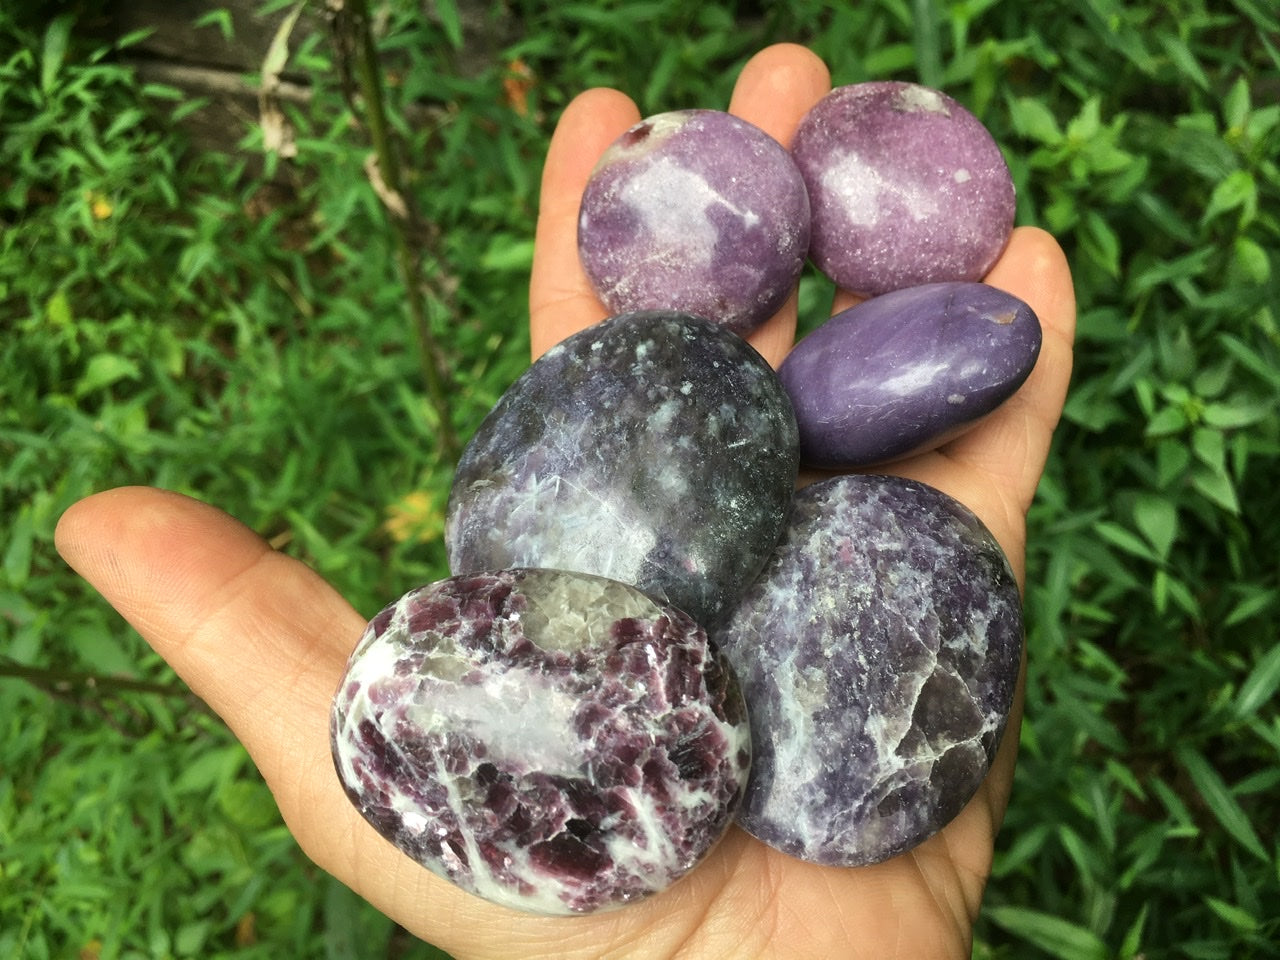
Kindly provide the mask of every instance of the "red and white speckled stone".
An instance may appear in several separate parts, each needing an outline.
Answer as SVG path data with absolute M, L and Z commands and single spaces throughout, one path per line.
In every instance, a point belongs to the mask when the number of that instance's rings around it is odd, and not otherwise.
M 517 909 L 547 915 L 582 914 L 634 902 L 668 887 L 695 866 L 727 830 L 741 795 L 750 761 L 749 729 L 736 679 L 703 630 L 685 615 L 626 585 L 598 577 L 550 570 L 509 570 L 448 579 L 410 592 L 373 618 L 351 656 L 331 713 L 332 752 L 342 786 L 365 819 L 407 856 L 471 893 Z
M 1016 204 L 1014 185 L 1000 148 L 979 120 L 954 99 L 935 89 L 911 83 L 886 81 L 855 84 L 835 88 L 806 114 L 792 142 L 792 153 L 806 183 L 812 211 L 810 256 L 822 271 L 847 290 L 869 297 L 926 282 L 981 280 L 1000 255 L 1012 230 Z
M 759 128 L 728 113 L 712 110 L 682 110 L 655 115 L 630 128 L 602 155 L 583 193 L 577 237 L 582 264 L 600 299 L 614 313 L 661 309 L 677 310 L 702 317 L 744 335 L 779 310 L 799 279 L 806 257 L 810 232 L 808 196 L 802 179 L 788 150 Z

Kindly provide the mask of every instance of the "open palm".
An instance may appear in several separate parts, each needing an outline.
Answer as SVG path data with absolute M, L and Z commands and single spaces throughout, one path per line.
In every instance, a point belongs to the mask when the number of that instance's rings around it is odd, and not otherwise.
M 536 918 L 497 907 L 462 892 L 408 860 L 368 826 L 343 794 L 329 757 L 328 720 L 331 697 L 365 619 L 311 569 L 278 552 L 227 514 L 188 498 L 153 489 L 123 488 L 91 496 L 68 511 L 58 527 L 58 548 L 229 725 L 256 761 L 294 835 L 310 857 L 402 925 L 460 958 L 588 958 L 914 958 L 965 958 L 1013 775 L 1021 697 L 990 775 L 959 817 L 933 838 L 907 854 L 870 868 L 835 868 L 810 865 L 775 852 L 735 828 L 690 875 L 666 892 L 621 910 L 578 918 Z M 1022 582 L 1026 512 L 1038 482 L 1069 379 L 1075 308 L 1069 271 L 1058 245 L 1044 232 L 1020 227 L 987 281 L 1028 301 L 1043 322 L 1045 340 L 1037 366 L 1018 393 L 977 428 L 942 449 L 895 465 L 892 471 L 932 484 L 965 502 L 992 528 Z M 640 117 L 633 103 L 614 90 L 592 90 L 575 99 L 561 119 L 547 160 L 530 297 L 534 354 L 606 315 L 579 267 L 576 249 L 577 202 L 590 170 L 608 143 Z M 750 60 L 738 80 L 731 109 L 787 144 L 803 113 L 830 87 L 826 67 L 804 48 L 780 44 Z M 796 322 L 795 298 L 750 339 L 775 366 L 792 346 Z

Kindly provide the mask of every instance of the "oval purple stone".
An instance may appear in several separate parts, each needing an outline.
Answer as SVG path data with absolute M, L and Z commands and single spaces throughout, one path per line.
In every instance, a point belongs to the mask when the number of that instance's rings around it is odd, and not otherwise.
M 1005 401 L 1027 379 L 1039 354 L 1042 337 L 1040 322 L 1026 302 L 986 284 L 957 282 L 922 285 L 874 297 L 834 316 L 795 346 L 778 371 L 792 401 L 799 429 L 802 463 L 821 468 L 858 468 L 886 462 L 938 446 L 966 430 Z

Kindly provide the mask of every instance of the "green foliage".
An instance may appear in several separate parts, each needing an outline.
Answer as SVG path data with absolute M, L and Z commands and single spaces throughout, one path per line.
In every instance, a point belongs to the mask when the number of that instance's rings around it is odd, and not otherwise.
M 1021 219 L 1044 225 L 1064 241 L 1076 275 L 1080 318 L 1074 386 L 1052 460 L 1030 522 L 1028 597 L 1030 667 L 1023 756 L 991 888 L 985 933 L 994 943 L 1007 934 L 1052 956 L 1240 957 L 1273 955 L 1277 934 L 1277 765 L 1277 527 L 1276 457 L 1280 452 L 1280 340 L 1276 324 L 1280 128 L 1280 65 L 1268 36 L 1276 23 L 1251 7 L 1234 12 L 1195 2 L 1140 8 L 1095 2 L 1057 10 L 1052 32 L 1031 21 L 1014 28 L 1035 66 L 1016 60 L 986 119 L 1008 150 L 1020 185 Z M 996 7 L 1001 36 L 1009 36 L 1014 14 Z
M 336 580 L 357 607 L 371 614 L 389 598 L 446 572 L 438 535 L 447 481 L 393 269 L 383 212 L 362 171 L 368 146 L 335 88 L 318 88 L 314 113 L 297 117 L 302 158 L 271 181 L 246 173 L 245 164 L 188 150 L 172 123 L 198 106 L 169 88 L 142 84 L 118 57 L 133 37 L 108 46 L 86 40 L 66 15 L 32 33 L 0 14 L 0 328 L 0 510 L 9 533 L 0 549 L 0 712 L 22 736 L 6 736 L 0 824 L 0 957 L 365 956 L 370 944 L 396 944 L 397 956 L 430 957 L 430 948 L 404 946 L 392 924 L 316 873 L 289 840 L 269 794 L 227 730 L 192 709 L 169 672 L 55 557 L 51 534 L 61 511 L 91 491 L 125 483 L 155 483 L 218 503 L 278 545 Z M 521 305 L 469 274 L 465 285 L 439 260 L 440 288 L 459 291 L 434 319 L 449 330 L 460 386 L 453 413 L 474 426 L 528 355 Z M 461 200 L 514 194 L 485 162 L 428 214 L 437 225 L 482 218 Z M 493 203 L 512 236 L 532 234 L 530 205 Z M 465 240 L 442 254 L 471 256 Z M 328 67 L 327 53 L 299 52 Z
M 1019 188 L 1019 222 L 1043 225 L 1062 239 L 1076 275 L 1081 320 L 1072 395 L 1030 523 L 1027 600 L 1029 669 L 1021 761 L 975 951 L 981 957 L 1276 957 L 1280 796 L 1280 492 L 1274 482 L 1279 452 L 1280 18 L 1256 0 L 1150 3 L 978 0 L 686 4 L 683 0 L 484 4 L 390 0 L 379 7 L 389 113 L 417 210 L 430 320 L 455 376 L 454 426 L 465 437 L 527 361 L 526 291 L 541 161 L 556 115 L 576 92 L 601 83 L 624 89 L 646 113 L 686 106 L 725 107 L 741 63 L 768 41 L 804 41 L 828 61 L 835 81 L 932 78 L 972 108 L 1003 144 Z M 0 679 L 0 956 L 430 957 L 342 887 L 319 878 L 289 842 L 265 788 L 230 735 L 184 697 L 166 667 L 56 560 L 50 543 L 57 516 L 84 493 L 122 483 L 157 483 L 211 500 L 324 573 L 365 613 L 445 569 L 438 534 L 449 474 L 436 449 L 383 206 L 364 173 L 370 138 L 351 109 L 323 30 L 290 43 L 288 69 L 310 79 L 312 101 L 283 108 L 298 151 L 255 174 L 244 158 L 262 155 L 263 130 L 248 127 L 238 160 L 189 150 L 172 124 L 201 103 L 139 80 L 118 57 L 137 37 L 103 45 L 61 8 L 43 19 L 0 14 L 0 517 L 0 661 L 48 681 Z M 831 291 L 810 274 L 801 292 L 804 325 L 820 321 Z M 233 27 L 214 5 L 191 15 L 222 36 Z M 48 678 L 87 676 L 101 682 L 68 690 Z M 278 19 L 293 4 L 264 5 Z
M 145 720 L 128 709 L 111 709 L 95 716 L 47 710 L 40 693 L 6 690 L 3 763 L 15 776 L 0 789 L 0 828 L 4 839 L 1 956 L 59 958 L 79 950 L 94 956 L 203 956 L 238 943 L 241 957 L 279 957 L 267 941 L 301 955 L 313 939 L 302 866 L 264 785 L 242 775 L 246 760 L 238 745 L 221 745 L 226 739 L 216 722 L 202 713 L 186 714 L 152 698 Z M 172 778 L 144 774 L 147 770 L 183 771 Z
M 1280 346 L 1275 314 L 1280 140 L 1276 53 L 1245 18 L 1193 3 L 1137 11 L 1095 3 L 1062 20 L 1057 51 L 1072 80 L 1056 97 L 1006 95 L 1015 143 L 1023 142 L 1034 216 L 1065 240 L 1076 272 L 1081 311 L 1075 384 L 1061 437 L 1033 517 L 1028 579 L 1030 670 L 1024 756 L 992 891 L 994 923 L 1060 957 L 1095 956 L 1090 936 L 1121 955 L 1223 957 L 1275 955 L 1277 882 L 1275 841 L 1278 721 L 1275 700 L 1277 598 L 1277 461 Z M 1052 945 L 1026 932 L 1030 907 L 1070 922 L 1079 936 Z

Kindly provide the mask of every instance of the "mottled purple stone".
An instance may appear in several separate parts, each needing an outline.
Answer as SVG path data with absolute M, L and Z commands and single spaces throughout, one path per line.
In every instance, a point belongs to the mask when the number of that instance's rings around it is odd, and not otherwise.
M 578 236 L 581 262 L 600 299 L 613 313 L 671 308 L 707 318 L 743 335 L 779 310 L 801 276 L 809 241 L 809 206 L 805 185 L 789 153 L 777 141 L 752 124 L 722 111 L 696 109 L 667 112 L 646 119 L 626 131 L 601 157 L 585 189 L 580 208 Z
M 824 273 L 846 289 L 869 297 L 921 283 L 981 279 L 996 261 L 1012 230 L 1016 204 L 1014 184 L 1000 149 L 983 124 L 957 101 L 938 90 L 912 83 L 886 81 L 854 84 L 835 88 L 805 115 L 790 148 L 808 189 L 812 212 L 810 256 Z
M 911 849 L 950 822 L 976 791 L 989 769 L 1011 709 L 1021 656 L 1022 622 L 1018 587 L 1001 548 L 974 514 L 949 496 L 918 482 L 892 477 L 852 475 L 825 480 L 797 491 L 790 525 L 777 551 L 728 624 L 713 634 L 737 672 L 749 708 L 754 764 L 737 822 L 751 834 L 785 853 L 816 863 L 848 866 L 876 863 Z
M 792 400 L 800 433 L 802 463 L 821 468 L 858 468 L 886 462 L 935 447 L 972 427 L 1001 404 L 1027 379 L 1038 357 L 1042 338 L 1040 322 L 1026 302 L 988 285 L 971 281 L 921 285 L 881 295 L 835 315 L 798 344 L 779 368 L 779 375 Z
M 780 537 L 798 469 L 798 438 L 791 404 L 774 371 L 745 340 L 704 319 L 670 312 L 643 312 L 610 318 L 570 337 L 542 356 L 511 386 L 478 429 L 460 459 L 447 508 L 445 539 L 452 574 L 518 567 L 550 567 L 599 575 L 629 583 L 686 611 L 708 629 L 723 616 L 754 577 Z
M 497 903 L 540 914 L 578 914 L 619 906 L 667 888 L 700 861 L 727 829 L 740 797 L 751 757 L 742 696 L 722 656 L 688 616 L 618 582 L 560 571 L 518 570 L 455 577 L 411 591 L 374 617 L 354 650 L 332 707 L 332 753 L 344 790 L 365 818 L 403 853 L 462 888 Z

